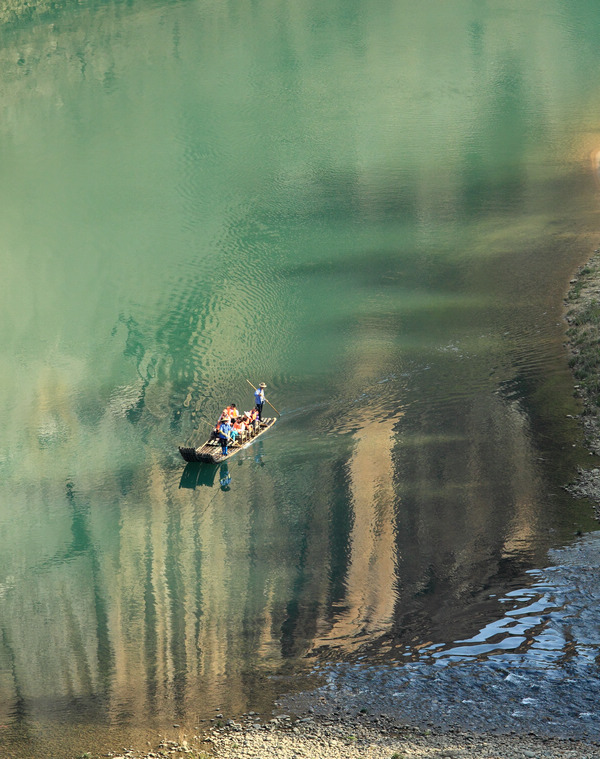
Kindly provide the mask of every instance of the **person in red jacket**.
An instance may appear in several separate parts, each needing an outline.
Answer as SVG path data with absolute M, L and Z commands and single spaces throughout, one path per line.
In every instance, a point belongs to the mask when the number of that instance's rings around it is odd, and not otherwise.
M 234 421 L 238 417 L 239 413 L 237 409 L 236 404 L 232 403 L 222 411 L 220 418 L 221 421 L 227 416 L 230 421 Z

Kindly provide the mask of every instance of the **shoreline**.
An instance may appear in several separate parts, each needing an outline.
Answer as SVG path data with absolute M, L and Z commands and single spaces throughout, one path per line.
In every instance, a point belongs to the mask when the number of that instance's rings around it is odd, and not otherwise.
M 600 455 L 600 251 L 598 247 L 587 263 L 578 268 L 574 276 L 570 281 L 570 286 L 564 302 L 566 311 L 565 318 L 568 325 L 566 346 L 569 357 L 569 364 L 575 381 L 574 394 L 581 402 L 582 408 L 579 418 L 584 434 L 584 446 L 594 458 Z M 574 481 L 566 485 L 565 489 L 577 498 L 587 498 L 592 502 L 596 519 L 600 520 L 600 467 L 594 461 L 589 468 L 578 467 L 578 474 Z
M 260 718 L 251 711 L 235 720 L 227 720 L 225 724 L 212 726 L 205 735 L 187 738 L 183 734 L 176 740 L 163 739 L 151 750 L 141 753 L 134 750 L 104 754 L 115 759 L 157 759 L 190 757 L 194 759 L 468 759 L 596 759 L 600 756 L 600 742 L 586 740 L 541 736 L 532 731 L 497 733 L 478 731 L 470 731 L 457 727 L 439 730 L 425 724 L 421 727 L 402 723 L 390 717 L 365 714 L 351 716 L 334 714 L 299 717 L 281 713 L 271 718 Z M 94 755 L 87 753 L 83 757 L 95 759 Z
M 180 733 L 177 739 L 162 738 L 153 747 L 141 752 L 132 748 L 99 754 L 88 752 L 78 755 L 78 759 L 97 759 L 101 756 L 116 759 L 182 759 L 186 756 L 190 759 L 599 759 L 600 743 L 596 741 L 540 736 L 533 731 L 513 732 L 502 734 L 480 731 L 471 731 L 458 727 L 441 730 L 424 725 L 420 727 L 399 722 L 392 718 L 365 714 L 350 716 L 335 715 L 298 717 L 282 714 L 269 718 L 260 718 L 250 711 L 236 720 L 227 720 L 225 725 L 211 727 L 205 734 L 189 736 Z
M 531 734 L 517 735 L 498 735 L 473 733 L 457 728 L 447 732 L 396 724 L 383 718 L 307 718 L 294 722 L 286 714 L 260 727 L 236 724 L 224 730 L 213 732 L 209 739 L 218 759 L 335 759 L 421 759 L 427 757 L 439 757 L 443 759 L 519 759 L 529 757 L 569 757 L 580 759 L 600 756 L 600 746 L 570 739 L 540 738 Z

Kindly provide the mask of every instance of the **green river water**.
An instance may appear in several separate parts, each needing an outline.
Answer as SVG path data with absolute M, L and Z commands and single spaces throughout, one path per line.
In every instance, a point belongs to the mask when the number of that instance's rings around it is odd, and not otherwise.
M 547 550 L 593 527 L 590 505 L 572 500 L 561 488 L 585 459 L 565 349 L 562 301 L 570 276 L 596 246 L 598 195 L 590 154 L 600 146 L 598 4 L 590 1 L 324 2 L 134 1 L 69 4 L 46 12 L 10 15 L 0 30 L 0 348 L 0 746 L 18 756 L 62 756 L 172 725 L 195 726 L 216 712 L 268 711 L 273 697 L 318 661 L 401 661 L 427 642 L 448 643 L 474 633 L 498 613 L 497 598 L 546 561 Z M 282 414 L 275 427 L 223 468 L 183 464 L 177 445 L 206 438 L 211 422 L 228 402 L 251 408 L 249 380 L 268 382 L 267 396 Z

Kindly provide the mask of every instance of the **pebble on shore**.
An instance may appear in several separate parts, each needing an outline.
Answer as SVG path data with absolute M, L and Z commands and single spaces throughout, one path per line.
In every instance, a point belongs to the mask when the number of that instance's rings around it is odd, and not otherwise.
M 520 759 L 537 757 L 584 759 L 588 757 L 600 757 L 600 747 L 576 741 L 538 738 L 532 735 L 480 735 L 458 731 L 443 733 L 411 727 L 384 727 L 380 725 L 374 728 L 359 721 L 346 719 L 321 721 L 316 720 L 270 724 L 249 729 L 243 728 L 237 732 L 227 728 L 214 736 L 215 755 L 220 759 L 340 759 L 422 759 L 435 757 L 441 759 Z

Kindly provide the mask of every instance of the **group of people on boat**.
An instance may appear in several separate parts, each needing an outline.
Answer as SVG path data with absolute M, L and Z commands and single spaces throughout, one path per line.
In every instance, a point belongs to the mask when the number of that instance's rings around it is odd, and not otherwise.
M 247 431 L 252 435 L 257 433 L 262 422 L 262 412 L 265 399 L 264 392 L 267 385 L 262 381 L 254 393 L 255 408 L 240 414 L 235 403 L 231 403 L 223 410 L 210 438 L 218 439 L 221 446 L 221 452 L 223 456 L 228 456 L 228 444 L 236 444 L 238 436 L 241 440 Z

